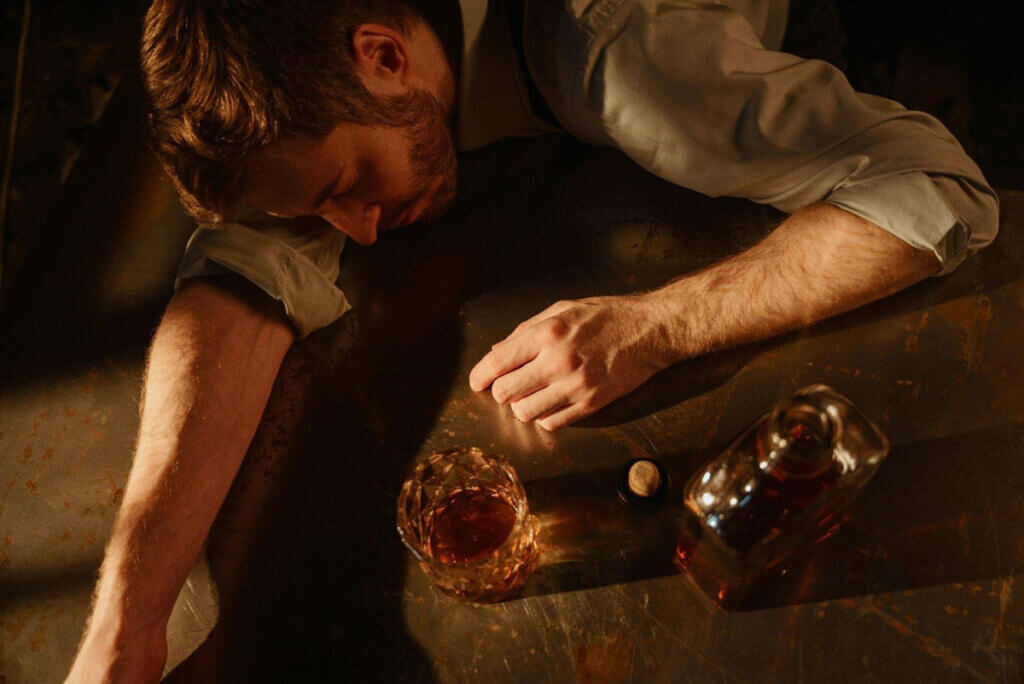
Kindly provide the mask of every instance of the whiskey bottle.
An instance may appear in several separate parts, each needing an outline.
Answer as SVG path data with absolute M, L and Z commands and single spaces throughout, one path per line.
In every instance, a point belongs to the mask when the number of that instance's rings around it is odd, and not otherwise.
M 804 388 L 778 404 L 748 427 L 725 451 L 696 472 L 684 488 L 684 513 L 674 562 L 718 607 L 735 609 L 757 583 L 803 547 L 829 537 L 841 523 L 848 508 L 887 455 L 889 446 L 885 436 L 846 398 L 824 384 Z

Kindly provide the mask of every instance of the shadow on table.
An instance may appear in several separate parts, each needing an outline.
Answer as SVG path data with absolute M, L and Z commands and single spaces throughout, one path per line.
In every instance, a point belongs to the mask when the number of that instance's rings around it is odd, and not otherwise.
M 762 351 L 776 346 L 776 340 L 763 343 L 753 344 L 681 362 L 659 373 L 635 390 L 613 402 L 597 413 L 576 423 L 577 427 L 590 428 L 607 427 L 633 421 L 679 404 L 690 399 L 704 394 L 725 384 L 753 358 Z
M 1014 423 L 996 428 L 896 447 L 852 509 L 848 520 L 833 537 L 798 553 L 783 573 L 766 577 L 741 605 L 739 610 L 757 610 L 865 595 L 912 590 L 953 583 L 973 584 L 1007 577 L 1024 570 L 1014 546 L 1024 534 L 1024 507 L 1018 489 L 1024 478 L 1024 461 L 1017 456 L 1024 436 L 1024 424 Z M 665 504 L 651 511 L 632 507 L 616 498 L 619 470 L 612 469 L 535 481 L 525 484 L 532 510 L 542 522 L 543 563 L 525 587 L 523 597 L 573 591 L 679 574 L 672 564 L 682 506 L 682 490 L 689 475 L 716 451 L 692 459 L 679 455 L 664 458 L 672 481 Z
M 450 219 L 396 236 L 384 236 L 373 249 L 353 249 L 346 255 L 342 286 L 355 308 L 335 324 L 297 344 L 286 359 L 253 444 L 212 531 L 209 548 L 211 566 L 221 594 L 221 616 L 209 639 L 172 674 L 169 681 L 323 681 L 348 676 L 383 681 L 432 679 L 432 662 L 407 632 L 402 611 L 407 554 L 396 538 L 395 500 L 413 458 L 436 423 L 455 378 L 462 343 L 459 319 L 462 304 L 488 285 L 495 269 L 478 258 L 480 249 L 513 223 L 525 188 L 505 183 L 500 192 L 487 194 L 488 210 L 505 218 L 489 220 L 490 233 L 477 230 L 478 205 L 457 207 Z
M 15 571 L 3 568 L 4 578 L 0 586 L 0 611 L 17 601 L 36 600 L 42 601 L 54 595 L 81 592 L 88 593 L 93 588 L 101 559 L 98 555 L 81 561 L 73 565 L 56 563 L 44 566 L 37 565 L 31 568 Z
M 289 353 L 252 446 L 211 533 L 209 555 L 221 597 L 221 618 L 205 644 L 173 673 L 169 681 L 327 681 L 348 675 L 390 681 L 405 677 L 417 681 L 432 679 L 431 662 L 406 632 L 402 610 L 405 555 L 394 534 L 394 500 L 410 458 L 437 418 L 458 357 L 457 299 L 410 276 L 418 294 L 397 297 L 382 275 L 408 265 L 384 249 L 375 260 L 380 275 L 365 283 L 374 295 L 339 323 L 299 344 Z
M 1011 576 L 1024 570 L 1016 544 L 1024 535 L 1024 504 L 1019 493 L 1024 477 L 1024 463 L 1019 454 L 1024 435 L 1024 424 L 1012 423 L 998 427 L 894 447 L 887 460 L 851 510 L 850 518 L 834 537 L 800 555 L 785 575 L 768 580 L 760 592 L 750 598 L 743 608 L 758 609 L 961 583 L 969 585 Z
M 528 582 L 523 592 L 524 597 L 600 587 L 676 574 L 672 561 L 682 507 L 682 489 L 691 468 L 688 459 L 666 457 L 663 462 L 669 472 L 670 488 L 663 502 L 654 508 L 637 507 L 620 500 L 617 495 L 620 472 L 617 468 L 567 475 L 524 483 L 531 510 L 540 520 L 541 566 Z

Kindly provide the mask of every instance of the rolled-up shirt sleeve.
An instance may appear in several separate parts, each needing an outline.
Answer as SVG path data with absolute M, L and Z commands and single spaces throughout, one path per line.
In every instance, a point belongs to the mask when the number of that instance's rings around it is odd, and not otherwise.
M 805 59 L 765 48 L 744 16 L 723 5 L 660 0 L 641 0 L 624 4 L 593 37 L 590 62 L 580 73 L 568 126 L 582 136 L 619 147 L 642 166 L 669 181 L 711 196 L 737 196 L 772 205 L 788 213 L 815 202 L 829 203 L 867 219 L 915 247 L 935 253 L 945 273 L 994 239 L 998 228 L 998 200 L 979 169 L 944 126 L 928 114 L 908 110 L 891 100 L 856 92 L 838 69 L 823 61 Z
M 344 294 L 336 285 L 339 269 L 339 257 L 345 241 L 345 235 L 320 219 L 279 219 L 250 209 L 233 222 L 210 224 L 201 223 L 188 242 L 177 273 L 176 287 L 189 278 L 237 272 L 284 305 L 284 311 L 301 338 L 332 323 L 351 308 Z

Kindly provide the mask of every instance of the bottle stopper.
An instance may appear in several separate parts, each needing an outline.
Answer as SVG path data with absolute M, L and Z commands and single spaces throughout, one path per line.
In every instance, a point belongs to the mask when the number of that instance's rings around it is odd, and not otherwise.
M 668 473 L 661 464 L 652 459 L 644 458 L 637 458 L 626 463 L 621 470 L 619 480 L 619 495 L 626 503 L 650 503 L 660 500 L 668 489 L 669 483 Z

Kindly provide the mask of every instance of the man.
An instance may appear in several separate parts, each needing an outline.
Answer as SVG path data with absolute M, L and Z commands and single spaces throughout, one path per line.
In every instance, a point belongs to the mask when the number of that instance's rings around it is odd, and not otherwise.
M 524 322 L 475 366 L 468 381 L 475 390 L 488 389 L 520 419 L 553 431 L 593 412 L 677 361 L 719 348 L 776 335 L 886 296 L 931 275 L 945 273 L 993 239 L 997 229 L 997 197 L 951 135 L 935 119 L 880 98 L 856 93 L 833 66 L 777 52 L 786 25 L 786 0 L 703 3 L 626 0 L 432 3 L 430 14 L 387 0 L 227 3 L 210 0 L 157 0 L 147 15 L 142 51 L 155 145 L 187 208 L 202 220 L 179 269 L 179 286 L 153 339 L 135 461 L 97 587 L 96 604 L 70 680 L 153 681 L 163 668 L 167 616 L 253 436 L 283 356 L 294 339 L 332 322 L 349 308 L 335 284 L 343 239 L 372 245 L 380 231 L 439 216 L 455 194 L 455 149 L 473 149 L 502 138 L 562 129 L 587 142 L 618 147 L 646 169 L 683 187 L 771 204 L 791 215 L 759 245 L 704 270 L 683 275 L 653 292 L 558 303 Z

